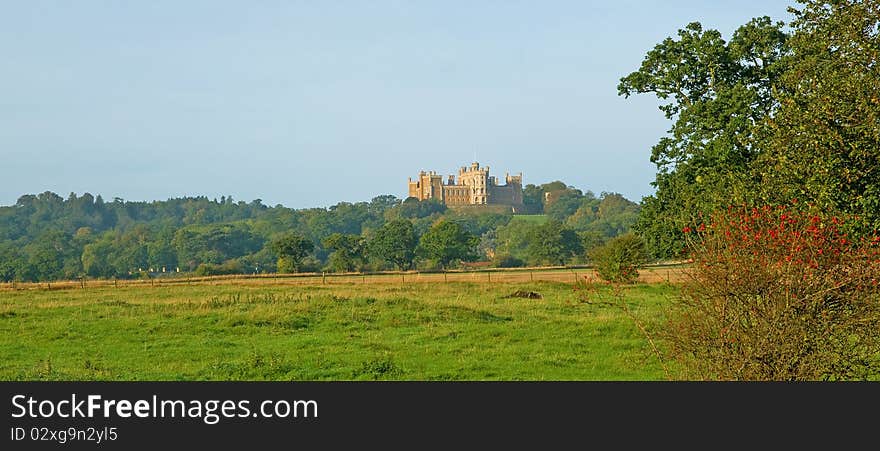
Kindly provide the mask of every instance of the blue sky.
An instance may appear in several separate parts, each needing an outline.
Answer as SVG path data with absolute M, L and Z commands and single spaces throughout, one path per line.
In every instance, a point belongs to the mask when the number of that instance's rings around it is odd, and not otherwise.
M 649 48 L 693 20 L 729 36 L 736 27 L 761 14 L 787 22 L 789 1 L 411 1 L 61 1 L 6 1 L 0 11 L 0 205 L 11 205 L 21 194 L 53 191 L 61 195 L 88 192 L 131 200 L 159 200 L 186 195 L 222 196 L 299 208 L 368 200 L 379 194 L 406 195 L 406 179 L 422 169 L 448 174 L 476 158 L 497 174 L 524 172 L 525 183 L 542 183 L 558 179 L 585 190 L 619 192 L 634 200 L 651 193 L 654 168 L 648 159 L 651 147 L 669 127 L 652 97 L 618 98 L 616 88 L 619 78 L 636 69 Z

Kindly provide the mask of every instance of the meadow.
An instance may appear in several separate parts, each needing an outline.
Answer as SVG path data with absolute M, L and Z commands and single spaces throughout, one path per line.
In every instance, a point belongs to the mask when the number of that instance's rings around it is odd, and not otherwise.
M 661 380 L 665 374 L 647 339 L 607 289 L 575 290 L 571 281 L 479 281 L 358 283 L 355 279 L 328 284 L 318 282 L 295 284 L 281 279 L 245 283 L 233 280 L 205 283 L 107 286 L 63 289 L 4 289 L 0 294 L 0 380 Z M 662 323 L 664 309 L 678 290 L 667 283 L 640 284 L 624 288 L 622 295 L 631 314 L 651 331 Z M 516 292 L 538 292 L 542 298 L 509 297 Z

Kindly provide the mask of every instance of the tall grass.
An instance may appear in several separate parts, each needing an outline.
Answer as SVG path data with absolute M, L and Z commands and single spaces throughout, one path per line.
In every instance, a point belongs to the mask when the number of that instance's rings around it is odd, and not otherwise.
M 616 307 L 579 302 L 570 284 L 551 282 L 517 283 L 452 283 L 444 284 L 341 284 L 329 286 L 215 285 L 107 288 L 54 291 L 7 291 L 0 294 L 0 379 L 7 380 L 650 380 L 663 378 L 663 371 L 634 322 Z M 625 292 L 634 310 L 648 324 L 659 324 L 663 305 L 675 291 L 666 285 L 636 285 Z M 543 299 L 506 298 L 517 289 L 542 293 Z

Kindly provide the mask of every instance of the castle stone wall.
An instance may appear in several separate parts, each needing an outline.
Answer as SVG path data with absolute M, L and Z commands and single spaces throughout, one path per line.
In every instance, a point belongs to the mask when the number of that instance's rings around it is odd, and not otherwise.
M 480 167 L 479 163 L 475 162 L 468 167 L 460 167 L 457 181 L 455 175 L 450 175 L 446 184 L 443 183 L 442 177 L 433 171 L 429 172 L 421 171 L 416 181 L 410 179 L 408 185 L 408 195 L 420 200 L 435 199 L 449 206 L 482 205 L 502 205 L 519 206 L 523 205 L 522 184 L 522 174 L 515 176 L 506 175 L 505 179 L 506 185 L 498 185 L 496 177 L 489 175 L 489 167 Z

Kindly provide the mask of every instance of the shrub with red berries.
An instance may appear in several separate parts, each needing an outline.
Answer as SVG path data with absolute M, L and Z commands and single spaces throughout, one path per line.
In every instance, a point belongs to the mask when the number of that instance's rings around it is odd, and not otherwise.
M 693 266 L 690 280 L 685 286 L 668 331 L 673 351 L 695 378 L 734 380 L 827 380 L 874 379 L 880 376 L 880 237 L 856 238 L 847 232 L 847 223 L 853 219 L 807 211 L 798 205 L 754 208 L 737 207 L 714 215 L 708 223 L 686 229 Z

